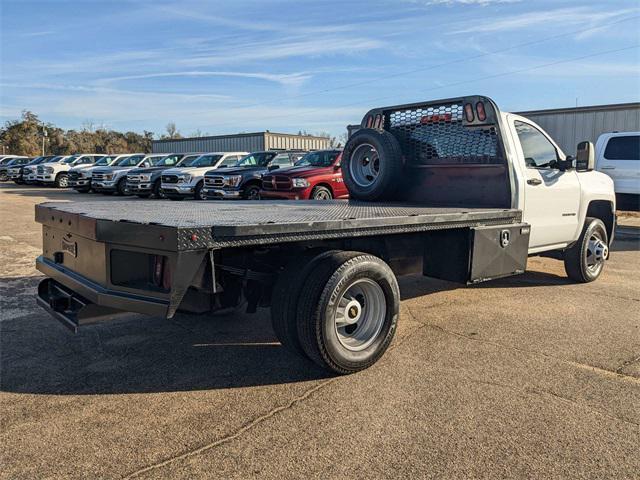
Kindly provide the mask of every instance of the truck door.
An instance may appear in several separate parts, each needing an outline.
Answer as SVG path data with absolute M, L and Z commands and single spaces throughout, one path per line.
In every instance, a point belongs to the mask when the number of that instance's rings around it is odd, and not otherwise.
M 580 203 L 580 187 L 576 170 L 562 171 L 557 167 L 557 161 L 564 157 L 557 147 L 541 129 L 531 122 L 512 118 L 510 123 L 515 134 L 514 139 L 520 160 L 524 165 L 524 175 L 525 179 L 524 194 L 523 220 L 531 225 L 530 249 L 545 249 L 543 247 L 566 244 L 575 240 L 578 235 L 578 215 Z
M 614 180 L 615 193 L 640 194 L 640 135 L 637 133 L 620 133 L 611 135 L 604 143 L 604 145 L 598 144 L 596 169 L 610 176 Z

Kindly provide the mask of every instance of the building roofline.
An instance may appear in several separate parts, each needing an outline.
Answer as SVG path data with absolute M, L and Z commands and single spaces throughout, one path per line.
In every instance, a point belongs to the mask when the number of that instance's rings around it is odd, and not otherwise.
M 186 137 L 174 139 L 166 139 L 152 140 L 153 143 L 163 143 L 180 141 L 199 140 L 224 139 L 227 138 L 240 138 L 271 135 L 286 137 L 320 139 L 328 139 L 328 137 L 309 135 L 302 135 L 287 133 L 282 133 L 267 131 L 261 131 L 259 132 L 244 133 L 196 137 Z
M 573 107 L 558 108 L 538 110 L 533 110 L 514 112 L 516 114 L 525 116 L 529 115 L 542 114 L 567 113 L 581 113 L 603 111 L 619 110 L 640 109 L 640 102 L 631 102 L 627 103 L 609 104 L 587 106 Z

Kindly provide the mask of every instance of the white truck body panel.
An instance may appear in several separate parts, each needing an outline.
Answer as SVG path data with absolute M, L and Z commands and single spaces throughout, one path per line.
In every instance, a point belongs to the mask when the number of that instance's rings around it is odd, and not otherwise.
M 640 132 L 615 132 L 602 134 L 598 139 L 596 145 L 596 170 L 601 171 L 613 179 L 615 191 L 616 193 L 627 194 L 640 195 Z

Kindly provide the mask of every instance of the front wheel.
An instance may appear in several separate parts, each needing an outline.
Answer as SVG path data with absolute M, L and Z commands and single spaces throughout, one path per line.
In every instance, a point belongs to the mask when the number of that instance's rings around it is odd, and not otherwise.
M 68 178 L 67 174 L 63 173 L 61 173 L 57 175 L 55 180 L 55 184 L 57 188 L 67 188 L 68 186 Z
M 246 188 L 244 196 L 246 200 L 260 200 L 260 187 L 256 185 L 251 185 Z
M 605 261 L 608 257 L 609 253 L 608 246 L 608 238 L 606 228 L 604 224 L 600 219 L 596 218 L 587 217 L 581 234 L 577 242 L 570 248 L 564 251 L 564 264 L 567 275 L 573 280 L 582 283 L 587 283 L 595 280 L 599 277 L 603 270 Z
M 162 191 L 161 186 L 161 182 L 162 181 L 158 180 L 153 184 L 152 192 L 154 197 L 157 198 L 162 199 L 166 198 L 166 196 Z
M 311 194 L 311 199 L 318 200 L 331 200 L 333 197 L 331 190 L 325 187 L 321 186 L 316 186 L 313 190 Z
M 207 200 L 206 196 L 203 191 L 203 186 L 204 186 L 203 182 L 199 182 L 196 186 L 194 192 L 194 196 L 196 200 Z
M 360 371 L 372 365 L 384 354 L 394 337 L 399 313 L 400 299 L 399 289 L 395 276 L 388 265 L 378 257 L 359 252 L 335 252 L 322 259 L 307 278 L 301 291 L 297 314 L 298 335 L 301 347 L 310 359 L 325 368 L 337 374 L 346 374 Z
M 117 183 L 117 194 L 121 196 L 127 195 L 126 194 L 126 177 L 122 179 Z

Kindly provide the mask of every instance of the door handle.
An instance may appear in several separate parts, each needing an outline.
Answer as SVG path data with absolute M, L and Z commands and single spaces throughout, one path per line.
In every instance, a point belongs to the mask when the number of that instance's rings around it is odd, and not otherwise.
M 532 185 L 539 185 L 543 182 L 539 179 L 535 178 L 531 179 L 529 179 L 527 180 L 527 184 Z
M 612 170 L 616 168 L 615 166 L 602 166 L 601 169 L 606 170 Z

